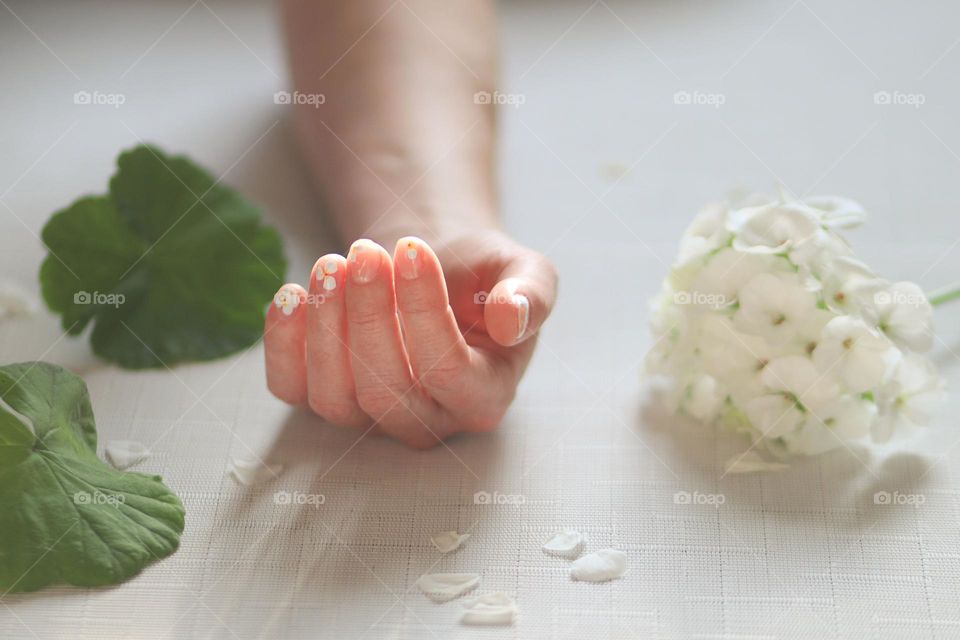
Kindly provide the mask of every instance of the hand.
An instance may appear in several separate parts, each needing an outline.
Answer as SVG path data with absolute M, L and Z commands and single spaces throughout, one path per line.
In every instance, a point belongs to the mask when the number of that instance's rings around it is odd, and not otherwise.
M 332 253 L 319 259 L 311 272 L 309 291 L 296 284 L 283 285 L 267 315 L 265 333 L 267 384 L 274 395 L 291 404 L 308 404 L 313 411 L 336 426 L 374 428 L 413 447 L 427 448 L 460 431 L 481 432 L 496 428 L 509 405 L 534 349 L 536 334 L 554 304 L 557 275 L 549 260 L 496 231 L 486 231 L 439 244 L 436 253 L 422 240 L 411 236 L 398 240 L 392 258 L 383 247 L 369 240 L 357 240 L 346 258 Z

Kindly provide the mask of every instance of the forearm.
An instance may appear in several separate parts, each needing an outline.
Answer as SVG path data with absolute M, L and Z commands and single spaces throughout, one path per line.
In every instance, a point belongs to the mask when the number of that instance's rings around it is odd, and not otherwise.
M 322 94 L 323 104 L 294 104 L 296 131 L 311 172 L 344 238 L 368 237 L 386 244 L 405 234 L 419 235 L 430 241 L 474 228 L 497 226 L 494 113 L 491 104 L 478 104 L 474 97 L 479 91 L 493 92 L 496 66 L 493 0 L 408 0 L 396 4 L 391 0 L 282 0 L 294 88 L 302 94 Z

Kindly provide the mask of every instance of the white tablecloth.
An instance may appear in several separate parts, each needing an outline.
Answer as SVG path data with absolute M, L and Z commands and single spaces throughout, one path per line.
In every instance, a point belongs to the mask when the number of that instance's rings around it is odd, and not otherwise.
M 859 199 L 873 212 L 872 224 L 850 235 L 860 254 L 890 278 L 912 279 L 931 289 L 960 276 L 957 177 L 960 167 L 958 7 L 953 3 L 786 1 L 709 3 L 600 1 L 503 4 L 503 93 L 523 94 L 523 105 L 502 109 L 504 217 L 518 238 L 550 254 L 561 270 L 561 298 L 508 419 L 493 435 L 457 438 L 429 452 L 413 452 L 386 440 L 328 428 L 272 399 L 263 386 L 262 350 L 173 371 L 127 372 L 95 361 L 85 341 L 63 337 L 53 316 L 0 325 L 0 362 L 40 358 L 70 366 L 89 382 L 102 440 L 127 437 L 152 445 L 155 454 L 137 469 L 162 475 L 187 506 L 187 524 L 180 551 L 117 588 L 94 590 L 63 587 L 0 599 L 0 638 L 765 638 L 960 638 L 957 400 L 951 399 L 930 428 L 904 443 L 802 461 L 781 474 L 723 477 L 722 462 L 745 445 L 657 411 L 638 372 L 650 339 L 645 314 L 687 221 L 700 205 L 740 185 L 770 191 L 781 181 L 798 194 L 836 192 Z M 250 2 L 5 2 L 0 9 L 0 195 L 0 261 L 3 276 L 33 290 L 43 251 L 36 236 L 49 214 L 83 193 L 104 191 L 117 152 L 144 139 L 192 156 L 258 201 L 287 240 L 292 279 L 303 281 L 315 256 L 332 248 L 272 92 L 286 85 L 281 42 L 270 4 Z M 430 571 L 478 571 L 482 592 L 502 590 L 515 596 L 522 614 L 510 628 L 478 629 L 457 624 L 459 603 L 433 604 L 412 583 Z M 585 533 L 588 551 L 612 546 L 629 554 L 629 572 L 620 580 L 600 585 L 572 582 L 566 561 L 543 555 L 541 542 L 565 526 Z M 960 308 L 939 310 L 935 358 L 954 388 L 960 381 Z M 286 466 L 279 480 L 245 489 L 224 475 L 230 457 L 253 452 Z M 441 557 L 427 536 L 452 529 L 473 534 L 461 551 Z M 77 90 L 124 95 L 120 108 L 73 104 Z M 877 491 L 923 496 L 920 506 L 876 505 Z M 277 491 L 325 496 L 321 506 L 276 504 Z M 675 503 L 679 491 L 722 496 L 722 506 Z M 475 505 L 477 490 L 517 496 L 523 504 Z

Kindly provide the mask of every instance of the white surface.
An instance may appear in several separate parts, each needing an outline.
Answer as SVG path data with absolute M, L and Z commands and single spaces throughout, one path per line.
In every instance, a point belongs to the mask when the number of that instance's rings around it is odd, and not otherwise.
M 502 166 L 505 219 L 521 239 L 551 254 L 562 272 L 561 298 L 507 421 L 495 435 L 459 438 L 424 454 L 387 441 L 329 429 L 273 400 L 264 389 L 260 349 L 222 362 L 153 372 L 127 373 L 92 359 L 85 341 L 63 338 L 53 317 L 0 325 L 0 362 L 41 358 L 71 366 L 89 381 L 102 439 L 139 439 L 155 452 L 138 470 L 162 474 L 187 505 L 187 524 L 180 551 L 117 589 L 59 588 L 0 600 L 0 638 L 575 638 L 960 637 L 960 548 L 957 404 L 955 398 L 927 432 L 884 451 L 839 453 L 771 475 L 723 476 L 722 462 L 743 446 L 647 407 L 637 369 L 649 345 L 645 301 L 655 293 L 683 227 L 701 204 L 738 185 L 771 190 L 779 179 L 797 193 L 836 192 L 861 200 L 873 214 L 871 224 L 851 237 L 860 255 L 889 277 L 914 279 L 930 289 L 960 277 L 957 177 L 960 166 L 960 51 L 956 3 L 786 1 L 650 2 L 513 2 L 503 6 L 504 92 L 524 93 L 525 105 L 504 109 Z M 330 247 L 272 94 L 283 85 L 283 53 L 269 5 L 250 2 L 4 2 L 30 29 L 0 5 L 0 145 L 0 264 L 3 274 L 33 288 L 43 252 L 36 237 L 47 216 L 79 195 L 104 189 L 117 152 L 143 139 L 192 155 L 260 202 L 287 239 L 292 278 L 304 280 L 312 260 Z M 467 628 L 458 624 L 459 604 L 434 605 L 413 586 L 423 573 L 480 571 L 483 591 L 507 591 L 523 613 L 509 628 Z M 563 526 L 582 530 L 593 548 L 615 547 L 628 553 L 630 572 L 603 586 L 571 582 L 566 561 L 544 556 L 541 542 Z M 937 360 L 955 389 L 959 384 L 960 308 L 938 310 Z M 241 488 L 225 474 L 229 460 L 252 451 L 286 466 L 280 480 Z M 450 529 L 472 533 L 471 543 L 448 557 L 437 553 L 428 535 Z M 121 108 L 73 105 L 72 94 L 80 90 L 124 93 Z M 674 104 L 676 91 L 723 92 L 722 107 Z M 874 104 L 874 91 L 924 94 L 922 107 Z M 925 496 L 920 507 L 874 505 L 877 490 Z M 475 505 L 472 494 L 478 490 L 523 495 L 523 505 Z M 675 503 L 679 491 L 723 495 L 723 505 Z

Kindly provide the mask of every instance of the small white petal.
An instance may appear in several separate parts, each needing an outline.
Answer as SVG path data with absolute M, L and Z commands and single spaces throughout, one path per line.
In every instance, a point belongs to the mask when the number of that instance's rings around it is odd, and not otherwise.
M 783 394 L 771 394 L 754 398 L 748 401 L 745 408 L 746 413 L 752 425 L 761 432 L 762 436 L 768 438 L 778 438 L 790 432 L 800 424 L 804 417 L 795 400 Z
M 459 534 L 455 531 L 447 531 L 435 534 L 430 537 L 431 541 L 438 550 L 442 553 L 449 553 L 460 547 L 470 536 L 470 534 Z
M 30 293 L 14 281 L 2 281 L 0 285 L 0 320 L 10 319 L 30 316 L 38 312 L 41 306 L 38 296 Z
M 731 223 L 727 226 L 736 234 L 732 244 L 735 250 L 753 253 L 783 253 L 815 236 L 819 228 L 819 221 L 809 209 L 797 203 L 780 203 L 742 210 L 730 213 Z
M 511 624 L 518 612 L 515 602 L 511 597 L 501 591 L 490 594 L 467 599 L 463 603 L 464 611 L 460 620 L 461 624 L 474 625 L 498 625 Z
M 572 579 L 591 582 L 605 582 L 620 577 L 625 573 L 627 566 L 627 555 L 620 550 L 605 549 L 584 556 L 574 561 L 571 566 Z
M 861 204 L 851 199 L 835 196 L 816 196 L 803 199 L 804 203 L 820 212 L 822 225 L 832 228 L 852 228 L 863 224 L 867 218 L 867 213 Z
M 124 470 L 136 464 L 145 460 L 151 455 L 151 451 L 143 444 L 137 441 L 125 440 L 112 440 L 107 443 L 105 450 L 106 457 L 112 466 L 120 470 Z
M 473 589 L 479 584 L 480 575 L 471 573 L 440 573 L 438 574 L 429 574 L 421 576 L 416 583 L 423 593 L 436 602 L 447 602 Z
M 897 282 L 882 290 L 875 293 L 875 320 L 880 329 L 895 343 L 913 351 L 925 352 L 929 350 L 933 343 L 933 329 L 932 322 L 933 310 L 924 293 L 917 284 L 909 282 Z
M 551 555 L 569 558 L 575 557 L 579 554 L 583 539 L 582 535 L 578 532 L 574 530 L 566 530 L 557 534 L 544 544 L 542 548 L 545 553 Z
M 245 486 L 250 486 L 273 479 L 281 474 L 283 470 L 283 465 L 275 465 L 269 466 L 259 459 L 234 458 L 230 461 L 229 472 L 236 481 Z
M 796 274 L 773 274 L 764 272 L 755 276 L 742 288 L 739 295 L 740 307 L 734 316 L 734 324 L 740 331 L 766 339 L 773 345 L 783 345 L 795 337 L 797 328 L 816 307 L 816 296 L 803 286 Z
M 889 339 L 869 327 L 861 320 L 848 316 L 838 316 L 826 324 L 822 332 L 821 339 L 811 356 L 818 370 L 824 373 L 835 372 L 849 390 L 855 393 L 863 393 L 878 386 L 888 378 L 900 355 Z

